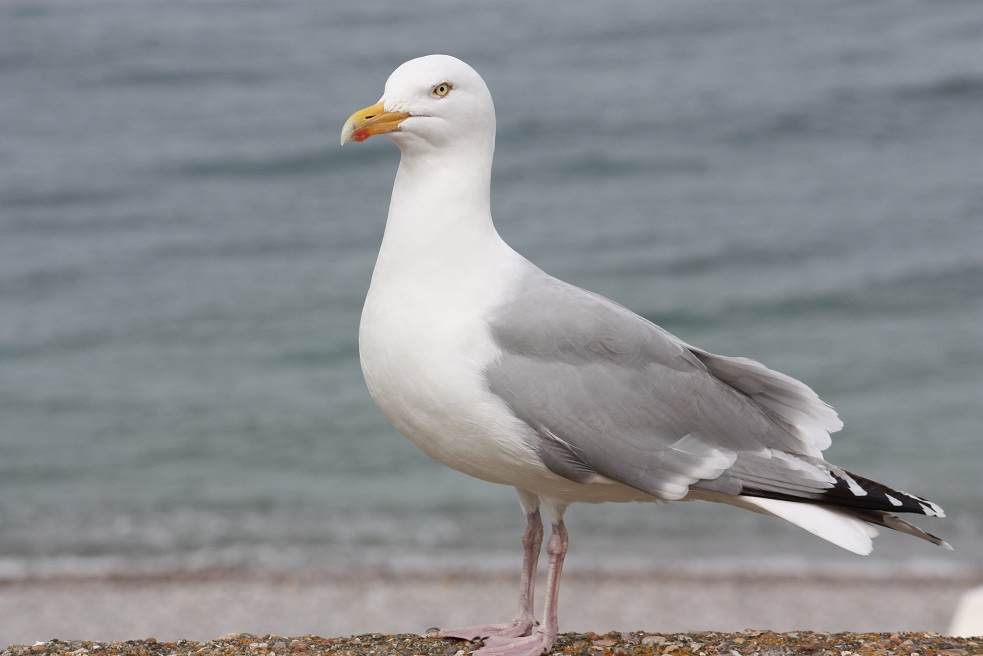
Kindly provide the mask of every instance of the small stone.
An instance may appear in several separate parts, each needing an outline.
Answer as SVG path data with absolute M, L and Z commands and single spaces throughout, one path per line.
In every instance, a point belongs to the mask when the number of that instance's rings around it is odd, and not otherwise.
M 603 647 L 609 647 L 614 645 L 617 641 L 613 639 L 609 638 L 601 638 L 592 641 L 594 646 Z
M 293 639 L 289 644 L 289 648 L 293 653 L 304 652 L 308 651 L 308 644 L 298 639 Z

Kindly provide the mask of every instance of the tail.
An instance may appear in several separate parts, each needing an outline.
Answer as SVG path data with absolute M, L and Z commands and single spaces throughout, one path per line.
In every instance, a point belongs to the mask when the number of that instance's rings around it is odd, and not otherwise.
M 873 550 L 872 539 L 878 535 L 877 526 L 889 528 L 927 541 L 946 549 L 953 549 L 948 543 L 894 514 L 904 512 L 942 518 L 946 515 L 940 506 L 923 498 L 891 488 L 883 484 L 856 475 L 827 463 L 823 463 L 836 483 L 830 487 L 804 497 L 771 490 L 758 490 L 746 487 L 739 495 L 733 496 L 701 492 L 695 497 L 729 504 L 783 519 L 856 554 L 867 555 Z
M 783 519 L 843 548 L 861 555 L 867 555 L 873 550 L 872 538 L 878 535 L 877 526 L 883 526 L 927 541 L 949 550 L 953 549 L 948 543 L 891 513 L 881 510 L 870 510 L 831 506 L 797 501 L 743 496 L 733 497 L 727 502 Z

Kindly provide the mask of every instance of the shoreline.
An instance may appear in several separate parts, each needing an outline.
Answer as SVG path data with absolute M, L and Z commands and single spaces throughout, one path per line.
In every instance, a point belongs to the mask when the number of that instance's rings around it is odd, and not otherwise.
M 117 641 L 140 639 L 207 641 L 234 631 L 255 634 L 344 636 L 371 633 L 422 635 L 430 626 L 506 620 L 514 611 L 518 576 L 499 574 L 394 574 L 382 572 L 344 575 L 209 572 L 166 575 L 40 578 L 0 581 L 0 645 L 27 644 L 54 639 Z M 752 627 L 776 631 L 947 632 L 962 593 L 983 583 L 983 573 L 943 577 L 761 574 L 698 574 L 691 572 L 571 572 L 564 577 L 560 609 L 560 632 L 647 630 L 660 632 L 737 631 Z

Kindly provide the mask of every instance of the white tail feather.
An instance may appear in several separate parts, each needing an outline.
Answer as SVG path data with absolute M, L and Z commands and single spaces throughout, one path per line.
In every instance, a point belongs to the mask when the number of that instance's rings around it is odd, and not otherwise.
M 873 549 L 872 538 L 878 535 L 877 528 L 865 521 L 851 516 L 844 512 L 827 507 L 784 500 L 739 496 L 733 501 L 741 500 L 738 505 L 783 519 L 847 550 L 862 555 L 868 555 Z

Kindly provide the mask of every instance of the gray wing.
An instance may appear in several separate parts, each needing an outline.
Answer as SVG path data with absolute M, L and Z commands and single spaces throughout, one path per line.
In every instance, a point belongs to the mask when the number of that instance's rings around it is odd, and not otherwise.
M 520 283 L 516 296 L 489 318 L 493 336 L 504 355 L 485 370 L 489 390 L 502 398 L 516 415 L 535 430 L 537 453 L 551 470 L 574 481 L 587 482 L 599 474 L 666 500 L 681 499 L 693 488 L 728 494 L 755 493 L 769 496 L 819 499 L 824 491 L 853 484 L 849 475 L 821 460 L 821 449 L 829 444 L 829 433 L 841 426 L 836 414 L 803 384 L 749 359 L 720 357 L 691 347 L 662 329 L 617 304 L 534 270 Z

